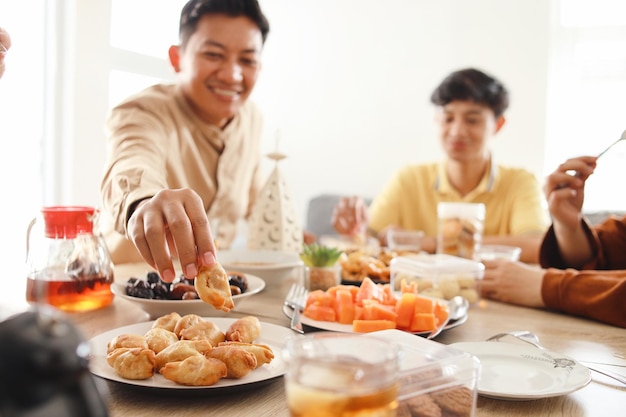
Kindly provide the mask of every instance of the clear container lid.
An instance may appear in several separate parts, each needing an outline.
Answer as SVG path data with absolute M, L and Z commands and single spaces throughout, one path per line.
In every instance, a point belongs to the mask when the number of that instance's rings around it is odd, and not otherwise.
M 399 371 L 400 389 L 398 395 L 399 401 L 426 393 L 430 393 L 461 385 L 470 389 L 476 395 L 480 363 L 475 356 L 463 351 L 449 347 L 436 341 L 428 340 L 400 330 L 393 329 L 373 332 L 368 335 L 391 341 L 399 346 Z
M 420 254 L 412 256 L 400 256 L 392 259 L 390 264 L 392 279 L 395 272 L 405 272 L 420 277 L 435 278 L 442 275 L 471 274 L 478 278 L 482 278 L 484 271 L 484 265 L 480 262 L 451 255 L 443 254 Z

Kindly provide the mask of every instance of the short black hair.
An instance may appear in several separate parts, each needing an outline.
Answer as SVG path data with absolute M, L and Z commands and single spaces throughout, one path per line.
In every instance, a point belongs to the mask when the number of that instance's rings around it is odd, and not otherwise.
M 181 12 L 179 27 L 179 36 L 181 45 L 185 46 L 191 35 L 196 31 L 199 20 L 205 15 L 222 14 L 233 17 L 243 16 L 247 17 L 255 23 L 261 32 L 263 43 L 264 43 L 269 32 L 269 22 L 263 13 L 257 0 L 191 0 L 186 3 Z
M 496 118 L 503 115 L 509 105 L 509 93 L 505 86 L 497 79 L 481 71 L 474 68 L 468 68 L 456 71 L 447 76 L 433 92 L 431 96 L 431 102 L 438 106 L 444 106 L 453 101 L 460 100 L 464 101 L 469 100 L 488 106 L 493 112 Z

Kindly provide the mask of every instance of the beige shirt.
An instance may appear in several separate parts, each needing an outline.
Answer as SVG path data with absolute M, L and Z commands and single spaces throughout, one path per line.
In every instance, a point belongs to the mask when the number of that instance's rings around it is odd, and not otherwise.
M 191 188 L 199 194 L 212 224 L 220 223 L 216 238 L 221 248 L 227 248 L 235 237 L 237 221 L 248 216 L 261 185 L 259 173 L 262 120 L 260 112 L 252 102 L 246 102 L 239 113 L 223 130 L 200 119 L 191 109 L 177 86 L 160 84 L 150 87 L 127 99 L 111 110 L 107 120 L 107 160 L 101 187 L 103 203 L 104 235 L 114 263 L 142 261 L 132 242 L 125 238 L 130 205 L 137 201 L 154 195 L 162 189 Z

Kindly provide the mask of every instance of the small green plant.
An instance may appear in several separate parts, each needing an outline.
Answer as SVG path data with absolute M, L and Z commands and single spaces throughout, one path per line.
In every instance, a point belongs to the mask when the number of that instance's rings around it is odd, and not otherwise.
M 322 246 L 316 243 L 308 245 L 304 245 L 302 253 L 300 253 L 300 257 L 307 267 L 327 267 L 334 266 L 343 252 L 337 248 L 325 246 Z

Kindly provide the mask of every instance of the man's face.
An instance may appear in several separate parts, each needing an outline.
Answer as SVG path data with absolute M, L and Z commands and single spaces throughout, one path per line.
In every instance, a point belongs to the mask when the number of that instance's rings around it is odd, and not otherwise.
M 497 118 L 488 106 L 470 101 L 453 101 L 448 104 L 437 109 L 436 120 L 439 130 L 442 146 L 449 159 L 460 161 L 483 160 L 488 155 L 487 144 L 488 140 L 498 132 L 504 122 L 504 117 Z
M 180 85 L 185 96 L 198 115 L 208 123 L 223 127 L 233 118 L 250 94 L 256 82 L 260 69 L 260 56 L 263 44 L 261 32 L 251 20 L 245 17 L 231 17 L 224 15 L 206 15 L 198 22 L 197 29 L 190 37 L 185 47 L 171 47 L 170 52 L 170 60 L 178 76 Z

